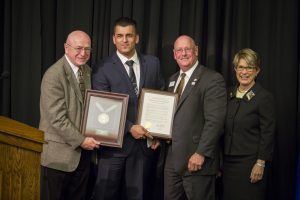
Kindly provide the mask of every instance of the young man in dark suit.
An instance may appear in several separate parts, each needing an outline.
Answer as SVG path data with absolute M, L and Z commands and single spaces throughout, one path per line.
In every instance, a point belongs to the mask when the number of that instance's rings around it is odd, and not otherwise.
M 215 179 L 218 169 L 219 139 L 222 132 L 226 110 L 226 93 L 225 84 L 223 78 L 220 74 L 201 65 L 198 61 L 198 48 L 193 39 L 184 35 L 177 38 L 175 42 L 173 51 L 175 59 L 180 68 L 180 71 L 171 76 L 168 82 L 168 91 L 177 92 L 180 97 L 174 117 L 172 133 L 172 140 L 167 147 L 167 154 L 164 177 L 164 194 L 165 200 L 180 200 L 185 199 L 194 200 L 198 199 L 205 200 L 215 200 Z
M 114 26 L 113 41 L 116 47 L 117 51 L 104 61 L 98 64 L 93 72 L 92 81 L 92 87 L 97 90 L 128 94 L 129 98 L 123 144 L 123 148 L 101 147 L 99 151 L 98 176 L 96 182 L 94 194 L 94 199 L 120 199 L 124 197 L 128 199 L 146 199 L 151 196 L 147 191 L 151 186 L 147 187 L 154 150 L 158 147 L 159 143 L 154 141 L 151 147 L 147 146 L 147 137 L 148 132 L 144 127 L 135 124 L 137 113 L 139 94 L 143 88 L 158 89 L 163 89 L 164 83 L 160 71 L 160 64 L 158 58 L 152 56 L 139 54 L 136 50 L 135 46 L 139 41 L 139 37 L 135 21 L 128 18 L 121 18 L 116 21 Z

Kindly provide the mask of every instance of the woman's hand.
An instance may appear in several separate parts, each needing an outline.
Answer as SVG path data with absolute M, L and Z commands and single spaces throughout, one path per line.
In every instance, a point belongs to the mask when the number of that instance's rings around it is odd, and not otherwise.
M 265 162 L 261 160 L 258 160 L 254 165 L 252 169 L 250 177 L 250 181 L 251 183 L 255 183 L 261 180 L 262 180 L 264 172 Z

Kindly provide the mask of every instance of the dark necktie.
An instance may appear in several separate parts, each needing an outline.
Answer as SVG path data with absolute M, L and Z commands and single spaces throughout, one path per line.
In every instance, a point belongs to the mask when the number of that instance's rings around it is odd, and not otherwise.
M 138 96 L 138 90 L 136 78 L 133 68 L 134 61 L 133 60 L 129 60 L 125 62 L 129 67 L 129 77 L 131 81 L 132 85 L 133 83 L 134 90 L 136 95 Z
M 182 93 L 185 82 L 185 78 L 186 74 L 184 73 L 183 72 L 180 76 L 181 78 L 179 83 L 176 89 L 175 93 L 177 93 L 179 97 L 179 99 Z
M 78 72 L 78 77 L 79 87 L 82 94 L 83 99 L 84 98 L 85 92 L 85 87 L 83 74 L 82 69 L 82 67 L 79 67 Z

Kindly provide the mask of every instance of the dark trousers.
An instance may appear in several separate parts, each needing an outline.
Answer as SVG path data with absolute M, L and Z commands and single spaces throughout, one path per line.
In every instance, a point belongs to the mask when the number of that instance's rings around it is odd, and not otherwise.
M 41 200 L 83 200 L 85 199 L 88 182 L 90 167 L 90 159 L 91 159 L 89 151 L 82 150 L 80 161 L 78 166 L 75 171 L 71 172 L 66 172 L 57 170 L 42 166 L 41 169 Z
M 147 186 L 150 173 L 150 169 L 152 158 L 152 156 L 146 156 L 141 148 L 137 144 L 131 152 L 127 157 L 118 157 L 105 155 L 100 152 L 99 156 L 98 169 L 98 174 L 95 186 L 93 197 L 94 200 L 101 200 L 105 199 L 110 200 L 126 199 L 135 200 L 142 200 L 147 199 L 150 195 L 147 190 L 152 188 Z
M 172 155 L 171 147 L 169 146 L 167 155 L 165 168 L 164 173 L 164 199 L 167 200 L 215 200 L 215 176 L 211 175 L 193 175 L 192 173 L 189 175 L 182 175 L 175 171 L 174 166 L 173 160 L 176 155 Z

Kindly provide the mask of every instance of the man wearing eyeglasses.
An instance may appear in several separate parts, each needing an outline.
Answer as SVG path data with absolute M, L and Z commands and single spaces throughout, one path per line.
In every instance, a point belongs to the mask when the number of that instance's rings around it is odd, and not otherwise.
M 91 51 L 91 41 L 89 36 L 83 31 L 74 31 L 69 34 L 64 45 L 65 55 L 49 68 L 44 74 L 41 86 L 40 109 L 40 115 L 41 115 L 39 128 L 45 132 L 45 142 L 41 158 L 41 199 L 54 200 L 64 199 L 65 200 L 80 200 L 85 199 L 85 193 L 88 182 L 91 156 L 91 152 L 89 151 L 99 147 L 100 143 L 92 138 L 83 136 L 79 130 L 84 98 L 85 89 L 91 88 L 90 71 L 90 67 L 85 63 L 89 60 Z
M 168 82 L 168 91 L 178 93 L 179 99 L 176 111 L 174 117 L 172 133 L 172 140 L 167 146 L 167 154 L 164 175 L 164 200 L 183 200 L 185 199 L 192 200 L 200 199 L 203 200 L 215 200 L 215 180 L 216 174 L 219 168 L 218 161 L 219 140 L 223 128 L 226 111 L 226 92 L 224 80 L 220 74 L 201 65 L 198 60 L 198 47 L 191 37 L 184 35 L 177 38 L 174 44 L 173 54 L 176 61 L 180 68 L 180 71 L 171 76 Z

